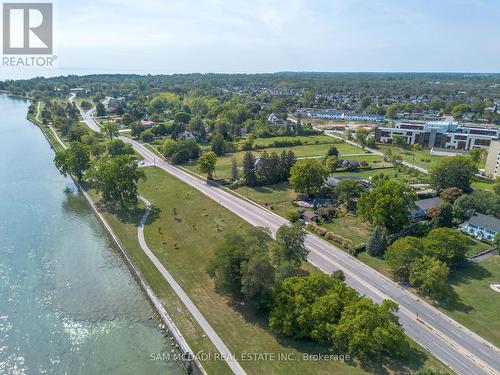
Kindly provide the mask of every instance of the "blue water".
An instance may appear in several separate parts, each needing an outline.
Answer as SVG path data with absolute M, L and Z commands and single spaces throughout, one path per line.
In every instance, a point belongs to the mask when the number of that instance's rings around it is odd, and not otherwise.
M 0 95 L 0 374 L 183 374 L 179 363 L 150 361 L 150 353 L 170 351 L 169 343 L 158 328 L 158 323 L 153 310 L 119 255 L 112 247 L 103 229 L 71 181 L 61 176 L 53 165 L 53 152 L 39 129 L 25 119 L 28 102 Z

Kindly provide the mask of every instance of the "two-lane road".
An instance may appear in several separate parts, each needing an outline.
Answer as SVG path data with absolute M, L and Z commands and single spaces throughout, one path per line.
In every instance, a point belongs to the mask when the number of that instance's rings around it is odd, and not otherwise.
M 342 269 L 346 276 L 346 282 L 360 292 L 378 302 L 384 299 L 391 299 L 400 305 L 400 309 L 398 313 L 401 323 L 408 335 L 459 374 L 500 374 L 500 351 L 494 346 L 442 313 L 402 287 L 333 245 L 314 235 L 307 235 L 306 245 L 310 252 L 309 261 L 325 272 L 330 273 L 336 269 Z M 121 137 L 122 140 L 133 145 L 134 149 L 142 155 L 148 163 L 152 163 L 195 188 L 253 225 L 267 227 L 274 233 L 282 225 L 288 222 L 274 213 L 244 199 L 238 197 L 216 186 L 210 185 L 186 172 L 162 160 L 150 150 L 130 138 Z

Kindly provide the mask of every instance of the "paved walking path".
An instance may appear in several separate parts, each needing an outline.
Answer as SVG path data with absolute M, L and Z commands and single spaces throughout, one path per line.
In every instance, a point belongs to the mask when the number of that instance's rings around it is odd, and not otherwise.
M 150 249 L 147 244 L 144 235 L 144 226 L 151 211 L 152 205 L 146 198 L 139 196 L 139 198 L 147 205 L 146 210 L 139 224 L 138 231 L 138 240 L 142 249 L 182 301 L 187 308 L 208 337 L 209 337 L 228 365 L 235 374 L 246 374 L 225 344 L 182 288 L 176 281 Z

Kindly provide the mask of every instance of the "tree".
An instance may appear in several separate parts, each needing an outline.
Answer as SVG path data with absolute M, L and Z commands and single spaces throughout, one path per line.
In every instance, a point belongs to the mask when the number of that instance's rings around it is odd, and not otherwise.
M 143 129 L 138 123 L 134 122 L 133 124 L 132 122 L 130 129 L 131 127 L 131 135 L 136 138 L 138 138 L 140 135 Z
M 500 233 L 497 233 L 494 238 L 493 243 L 494 246 L 498 249 L 500 249 Z
M 401 282 L 408 281 L 411 266 L 415 260 L 422 256 L 424 252 L 424 247 L 422 242 L 419 238 L 407 236 L 409 237 L 404 237 L 397 240 L 387 248 L 385 255 L 385 259 L 390 272 L 394 278 L 396 280 Z
M 126 143 L 121 140 L 117 139 L 112 139 L 107 143 L 106 148 L 107 152 L 113 157 L 121 155 L 133 155 L 134 151 L 132 145 Z
M 122 124 L 127 127 L 128 126 L 129 126 L 135 121 L 129 113 L 125 113 L 122 117 Z
M 118 128 L 117 124 L 113 122 L 106 122 L 102 125 L 101 129 L 103 134 L 111 140 L 119 135 Z
M 218 156 L 223 156 L 225 152 L 225 142 L 224 138 L 221 134 L 217 134 L 212 138 L 211 145 L 211 150 Z
M 392 104 L 387 108 L 386 115 L 385 115 L 387 118 L 394 119 L 397 111 L 398 111 L 399 107 L 399 105 L 397 104 Z
M 347 179 L 342 181 L 334 188 L 334 192 L 337 198 L 338 202 L 344 204 L 349 211 L 354 211 L 356 206 L 356 199 L 360 196 L 364 189 L 362 185 L 355 180 Z
M 434 228 L 443 227 L 453 227 L 453 208 L 450 203 L 446 201 L 442 201 L 442 202 L 437 212 L 432 219 L 432 225 Z
M 243 159 L 243 177 L 245 185 L 249 186 L 253 186 L 257 184 L 256 169 L 255 165 L 256 163 L 255 158 L 251 152 L 246 152 Z
M 67 150 L 58 151 L 53 159 L 56 167 L 64 176 L 73 175 L 80 181 L 85 173 L 90 167 L 90 152 L 87 146 L 84 145 L 79 142 L 72 142 Z
M 335 146 L 331 145 L 333 146 L 330 146 L 326 154 L 326 157 L 333 156 L 338 156 L 339 154 L 338 150 Z
M 184 112 L 177 112 L 174 117 L 174 123 L 177 124 L 188 124 L 190 120 L 190 115 Z
M 500 196 L 500 177 L 497 177 L 494 185 L 493 186 L 493 190 L 497 196 Z
M 314 273 L 304 277 L 289 277 L 277 283 L 273 291 L 272 306 L 269 316 L 269 326 L 287 337 L 315 339 L 329 341 L 331 337 L 330 332 L 334 329 L 340 318 L 345 306 L 358 298 L 356 292 L 341 281 L 322 273 Z
M 444 262 L 429 256 L 424 256 L 416 260 L 411 266 L 409 279 L 411 284 L 425 293 L 433 296 L 440 297 L 448 293 L 448 280 L 449 268 Z
M 394 355 L 402 357 L 406 357 L 409 352 L 409 345 L 405 334 L 394 313 L 399 309 L 395 302 L 385 299 L 381 305 L 375 303 L 366 297 L 362 297 L 354 303 L 347 305 L 338 324 L 333 334 L 333 341 L 337 350 L 345 351 L 354 356 L 362 358 L 375 357 L 379 357 L 382 355 Z
M 154 135 L 151 129 L 146 129 L 141 132 L 140 137 L 143 142 L 149 143 L 149 142 L 153 141 L 154 137 Z
M 345 276 L 344 272 L 340 269 L 338 269 L 334 271 L 331 276 L 341 281 L 345 281 Z
M 291 169 L 291 175 L 289 180 L 295 191 L 310 196 L 318 192 L 323 184 L 327 174 L 320 161 L 313 159 L 304 159 L 298 161 Z
M 131 156 L 127 155 L 121 155 L 113 158 L 101 158 L 94 164 L 91 173 L 91 180 L 96 189 L 101 193 L 103 201 L 108 204 L 112 204 L 119 203 L 122 209 L 128 206 L 136 206 L 138 194 L 137 191 L 137 185 L 140 180 L 145 180 L 146 178 L 144 171 L 139 169 L 137 164 Z
M 235 156 L 233 156 L 232 159 L 231 171 L 232 177 L 232 181 L 235 182 L 238 180 L 239 176 L 238 166 L 237 161 Z
M 284 225 L 279 228 L 276 234 L 276 241 L 274 249 L 274 255 L 278 264 L 282 262 L 289 262 L 298 268 L 304 260 L 306 262 L 309 251 L 304 245 L 306 234 L 301 223 L 297 222 L 291 225 Z
M 198 158 L 200 151 L 199 146 L 195 140 L 191 138 L 186 139 L 174 140 L 167 139 L 160 148 L 160 152 L 170 161 L 176 164 L 181 164 L 189 161 Z
M 452 204 L 461 196 L 463 195 L 463 191 L 460 189 L 455 187 L 451 187 L 443 190 L 440 194 L 441 198 Z
M 198 160 L 197 166 L 198 170 L 202 173 L 206 173 L 207 174 L 207 178 L 208 180 L 212 180 L 213 176 L 213 172 L 215 171 L 217 161 L 217 157 L 215 153 L 211 151 L 203 154 L 202 154 Z
M 455 217 L 458 221 L 463 222 L 469 219 L 474 214 L 476 207 L 475 202 L 472 196 L 465 194 L 456 199 L 453 205 L 453 212 Z
M 287 219 L 292 223 L 298 222 L 302 215 L 300 211 L 296 209 L 292 209 L 287 211 Z
M 402 148 L 406 148 L 408 147 L 408 143 L 407 142 L 406 137 L 405 137 L 401 135 L 394 135 L 393 137 L 392 144 L 396 147 Z
M 247 261 L 242 263 L 241 270 L 241 292 L 244 299 L 247 302 L 258 311 L 264 311 L 268 310 L 272 292 L 272 288 L 274 281 L 274 268 L 266 256 L 259 254 L 255 254 Z
M 485 152 L 485 150 L 481 148 L 473 148 L 469 150 L 469 156 L 471 160 L 474 164 L 477 167 L 482 159 L 483 159 Z
M 468 242 L 466 237 L 453 228 L 437 228 L 430 231 L 428 235 L 421 240 L 424 246 L 424 253 L 445 263 L 451 267 L 455 267 L 461 265 L 465 260 L 465 255 L 468 249 Z
M 441 191 L 447 188 L 454 187 L 458 188 L 465 192 L 471 192 L 472 190 L 470 185 L 472 178 L 477 171 L 477 168 L 469 157 L 462 155 L 452 157 L 442 158 L 436 161 L 431 167 L 429 171 L 429 179 L 430 183 L 437 191 Z
M 371 236 L 366 245 L 366 251 L 369 255 L 374 256 L 379 256 L 383 255 L 387 247 L 386 229 L 381 226 L 377 225 L 372 232 Z
M 97 117 L 104 117 L 106 115 L 106 111 L 104 105 L 100 102 L 99 101 L 96 105 L 96 113 Z
M 409 221 L 409 211 L 414 207 L 416 196 L 412 189 L 402 183 L 396 181 L 388 180 L 376 185 L 373 190 L 364 192 L 359 199 L 357 205 L 357 210 L 358 214 L 367 220 L 375 224 L 385 226 L 391 232 L 395 232 L 405 226 Z

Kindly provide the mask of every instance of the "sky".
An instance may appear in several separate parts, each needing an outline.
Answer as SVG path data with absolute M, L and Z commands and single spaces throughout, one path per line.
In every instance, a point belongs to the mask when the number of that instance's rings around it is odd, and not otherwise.
M 165 73 L 213 72 L 244 73 L 290 71 L 449 72 L 500 72 L 500 0 L 247 0 L 54 0 L 55 16 L 54 42 L 58 68 L 53 69 L 0 67 L 0 79 L 39 75 L 81 74 L 102 72 Z

